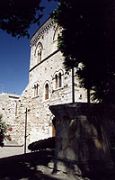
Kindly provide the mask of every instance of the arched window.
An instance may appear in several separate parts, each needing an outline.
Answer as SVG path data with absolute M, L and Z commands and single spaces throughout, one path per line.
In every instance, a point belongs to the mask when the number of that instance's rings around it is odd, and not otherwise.
M 62 76 L 60 72 L 59 75 L 59 87 L 62 87 Z
M 36 95 L 36 87 L 35 84 L 33 90 L 34 88 L 34 98 Z
M 37 52 L 37 61 L 38 63 L 41 62 L 42 58 L 42 53 L 43 47 L 41 43 L 38 43 Z
M 36 96 L 40 95 L 39 94 L 39 88 L 38 90 L 39 85 L 37 83 L 36 85 Z
M 58 26 L 56 27 L 55 28 L 53 38 L 53 42 L 57 41 L 58 39 L 59 34 L 60 36 L 61 30 L 59 26 Z
M 43 46 L 41 42 L 39 42 L 36 47 L 34 55 L 36 59 L 36 63 L 40 63 L 42 59 L 42 56 Z
M 56 73 L 55 78 L 55 89 L 59 88 L 58 87 L 58 75 Z
M 45 100 L 49 99 L 49 85 L 48 82 L 45 86 Z
M 52 77 L 54 78 L 52 78 L 53 82 L 53 86 L 54 90 L 57 90 L 62 88 L 63 86 L 63 77 L 64 73 L 62 69 L 61 69 L 57 71 L 56 71 Z
M 39 94 L 39 88 L 38 90 L 39 86 L 37 83 L 35 86 L 34 84 L 34 97 L 38 96 Z

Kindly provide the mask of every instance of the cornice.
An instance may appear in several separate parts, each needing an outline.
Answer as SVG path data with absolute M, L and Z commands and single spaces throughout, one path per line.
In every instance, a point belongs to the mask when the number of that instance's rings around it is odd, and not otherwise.
M 32 38 L 30 42 L 30 45 L 31 47 L 36 44 L 36 43 L 41 36 L 43 36 L 46 31 L 47 31 L 53 26 L 54 22 L 50 17 L 40 28 L 36 31 Z

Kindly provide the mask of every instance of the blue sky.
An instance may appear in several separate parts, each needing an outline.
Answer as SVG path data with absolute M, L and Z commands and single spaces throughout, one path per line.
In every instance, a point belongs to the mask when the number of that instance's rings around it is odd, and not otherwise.
M 1 30 L 0 31 L 0 93 L 4 92 L 6 93 L 10 93 L 21 94 L 23 90 L 24 90 L 28 83 L 29 68 L 30 56 L 30 39 L 24 38 L 22 38 L 18 39 L 13 37 L 5 32 Z M 46 18 L 47 20 L 48 16 L 52 10 L 56 5 L 56 3 L 54 2 L 47 3 L 46 4 L 47 0 L 43 0 L 43 4 L 45 4 L 46 8 L 46 10 L 44 10 L 44 16 L 42 19 L 42 23 Z M 31 35 L 36 31 L 37 27 L 38 26 L 33 25 L 30 29 Z

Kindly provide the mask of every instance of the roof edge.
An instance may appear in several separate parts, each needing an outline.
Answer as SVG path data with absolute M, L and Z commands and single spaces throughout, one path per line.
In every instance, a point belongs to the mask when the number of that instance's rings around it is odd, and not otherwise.
M 40 36 L 44 34 L 44 32 L 52 26 L 53 23 L 54 25 L 54 22 L 52 18 L 51 17 L 47 19 L 46 19 L 42 25 L 41 23 L 41 25 L 36 31 L 33 35 L 30 41 L 30 46 L 32 46 L 36 43 L 38 38 L 40 38 Z

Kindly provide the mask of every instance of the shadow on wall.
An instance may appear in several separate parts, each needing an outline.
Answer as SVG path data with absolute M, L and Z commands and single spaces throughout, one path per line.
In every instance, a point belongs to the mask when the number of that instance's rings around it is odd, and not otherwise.
M 109 179 L 114 178 L 115 180 L 114 168 L 114 164 L 111 157 L 109 142 L 108 140 L 109 136 L 106 130 L 106 126 L 108 125 L 107 120 L 106 113 L 103 113 L 102 108 L 97 104 L 92 104 L 89 109 L 88 105 L 85 103 L 77 103 L 75 104 L 68 104 L 52 106 L 51 105 L 50 109 L 55 116 L 56 120 L 57 118 L 56 125 L 56 154 L 57 160 L 55 163 L 55 168 L 58 170 L 60 165 L 60 161 L 63 167 L 64 166 L 66 172 L 67 172 L 71 171 L 74 175 L 75 174 L 80 170 L 76 170 L 77 166 L 78 165 L 84 175 L 87 175 L 94 178 L 101 179 L 103 174 L 103 179 L 107 179 L 109 175 Z

